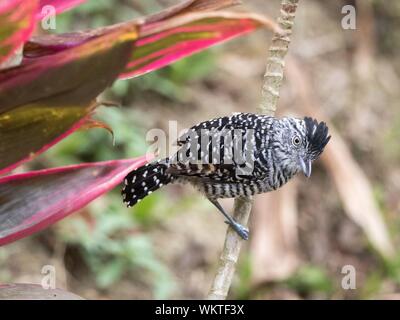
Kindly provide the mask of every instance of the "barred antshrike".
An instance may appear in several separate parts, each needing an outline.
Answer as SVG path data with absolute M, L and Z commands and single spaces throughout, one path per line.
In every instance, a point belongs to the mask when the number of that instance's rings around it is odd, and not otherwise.
M 147 164 L 129 173 L 125 179 L 125 185 L 122 191 L 124 201 L 129 207 L 134 205 L 146 196 L 164 185 L 174 182 L 189 182 L 202 192 L 219 210 L 226 217 L 227 221 L 243 239 L 248 239 L 248 230 L 231 218 L 218 203 L 217 198 L 228 198 L 252 195 L 276 190 L 287 182 L 297 173 L 301 171 L 308 178 L 311 174 L 311 163 L 318 158 L 323 151 L 330 138 L 326 124 L 307 117 L 303 119 L 289 118 L 278 118 L 247 113 L 240 113 L 199 123 L 188 130 L 178 141 L 180 148 L 176 154 L 171 157 Z

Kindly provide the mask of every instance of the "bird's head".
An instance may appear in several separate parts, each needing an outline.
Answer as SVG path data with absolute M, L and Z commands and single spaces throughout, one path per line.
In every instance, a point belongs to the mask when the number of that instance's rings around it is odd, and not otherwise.
M 299 172 L 303 172 L 306 177 L 310 177 L 312 169 L 312 162 L 320 156 L 331 137 L 328 134 L 328 128 L 325 122 L 319 122 L 309 117 L 305 117 L 304 119 L 284 118 L 278 121 L 278 125 L 274 127 L 274 134 L 271 143 L 275 160 L 279 162 L 283 168 L 291 174 Z

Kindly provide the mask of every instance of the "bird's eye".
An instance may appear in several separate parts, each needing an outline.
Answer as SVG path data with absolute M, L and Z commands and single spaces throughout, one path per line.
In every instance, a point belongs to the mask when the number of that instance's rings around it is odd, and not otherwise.
M 299 146 L 301 143 L 301 138 L 298 136 L 294 136 L 292 139 L 292 144 L 295 146 Z

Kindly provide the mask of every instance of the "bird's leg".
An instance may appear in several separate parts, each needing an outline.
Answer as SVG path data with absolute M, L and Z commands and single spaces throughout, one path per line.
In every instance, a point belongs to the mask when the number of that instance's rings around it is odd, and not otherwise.
M 224 215 L 227 220 L 226 223 L 231 226 L 242 239 L 247 240 L 249 236 L 249 232 L 247 228 L 246 228 L 242 225 L 238 223 L 229 215 L 228 215 L 222 207 L 217 200 L 208 198 L 211 203 Z

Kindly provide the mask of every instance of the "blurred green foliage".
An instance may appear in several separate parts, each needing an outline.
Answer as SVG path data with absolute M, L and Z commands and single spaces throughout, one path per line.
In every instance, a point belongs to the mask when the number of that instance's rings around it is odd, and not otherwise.
M 82 249 L 84 259 L 95 276 L 96 282 L 99 288 L 107 288 L 122 279 L 124 275 L 140 281 L 148 283 L 154 290 L 154 297 L 158 299 L 165 299 L 170 295 L 174 287 L 171 276 L 167 268 L 154 257 L 151 241 L 146 235 L 140 232 L 140 226 L 127 212 L 122 213 L 120 209 L 120 200 L 118 195 L 112 194 L 106 199 L 94 202 L 89 206 L 90 216 L 93 220 L 93 224 L 82 218 L 70 219 L 67 227 L 62 228 L 62 236 L 67 243 L 76 244 Z
M 237 268 L 237 280 L 233 284 L 233 292 L 235 292 L 235 299 L 247 299 L 251 298 L 252 280 L 252 270 L 251 259 L 249 254 L 245 255 L 242 255 Z
M 328 297 L 333 291 L 334 287 L 331 278 L 327 274 L 324 269 L 318 266 L 311 265 L 307 265 L 302 267 L 291 277 L 285 281 L 288 287 L 294 290 L 303 296 L 317 293 L 324 294 Z
M 100 27 L 136 18 L 142 15 L 145 15 L 156 12 L 162 9 L 162 8 L 158 2 L 154 0 L 141 1 L 105 0 L 97 0 L 95 1 L 87 1 L 70 11 L 66 12 L 59 16 L 57 16 L 57 32 L 65 32 L 78 31 L 83 29 Z
M 213 51 L 208 50 L 187 58 L 180 60 L 169 66 L 160 70 L 142 76 L 138 78 L 124 81 L 117 81 L 110 92 L 119 98 L 123 98 L 126 102 L 126 97 L 133 96 L 139 92 L 144 92 L 149 91 L 156 94 L 173 101 L 184 103 L 190 101 L 190 83 L 205 78 L 210 72 L 215 65 L 215 61 Z
M 1 269 L 0 267 L 0 282 L 3 283 L 7 283 L 12 282 L 12 276 L 10 270 L 7 268 L 2 267 Z M 0 250 L 0 266 L 1 266 L 5 265 L 9 258 L 9 253 L 5 250 Z
M 399 142 L 400 132 L 400 116 L 398 113 L 394 118 L 391 126 L 385 129 L 384 140 L 381 142 L 385 144 L 386 148 L 384 148 L 384 160 L 387 162 L 394 162 L 398 163 L 400 160 L 400 146 Z
M 375 296 L 377 294 L 378 294 L 382 286 L 383 276 L 384 276 L 381 272 L 377 271 L 368 274 L 367 278 L 365 280 L 362 288 L 361 289 L 360 298 L 364 299 L 368 299 Z
M 103 107 L 96 110 L 95 118 L 105 123 L 113 129 L 115 137 L 115 141 L 114 146 L 112 137 L 109 132 L 103 129 L 93 129 L 80 131 L 75 133 L 52 148 L 45 154 L 49 160 L 56 162 L 58 166 L 73 162 L 82 161 L 104 161 L 114 159 L 130 158 L 140 156 L 146 153 L 147 145 L 144 139 L 145 135 L 145 130 L 140 122 L 141 114 L 131 109 L 124 110 L 114 107 Z

